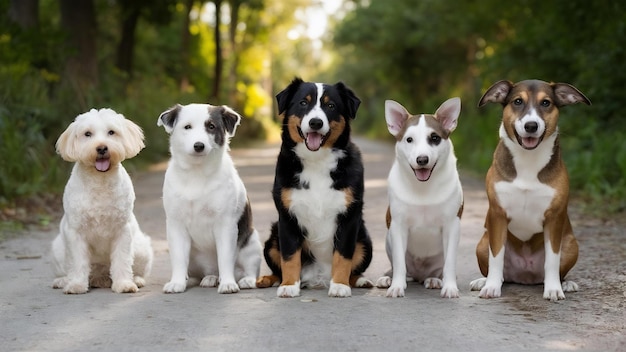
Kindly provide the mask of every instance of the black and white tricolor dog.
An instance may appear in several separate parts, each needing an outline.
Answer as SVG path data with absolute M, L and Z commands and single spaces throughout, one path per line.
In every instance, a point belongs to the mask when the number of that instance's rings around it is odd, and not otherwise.
M 252 214 L 245 187 L 236 170 L 228 151 L 229 142 L 241 120 L 240 115 L 226 106 L 214 106 L 207 104 L 175 105 L 160 115 L 157 124 L 164 127 L 170 135 L 170 145 L 171 159 L 167 168 L 163 188 L 163 200 L 166 216 L 167 233 L 172 269 L 171 280 L 164 285 L 163 291 L 167 293 L 185 292 L 188 276 L 201 279 L 200 287 L 218 287 L 218 293 L 234 293 L 245 288 L 254 288 L 259 274 L 262 248 L 257 232 L 252 225 Z
M 332 297 L 351 297 L 351 287 L 372 287 L 373 283 L 361 276 L 371 262 L 372 244 L 362 218 L 364 183 L 364 172 L 360 151 L 350 138 L 350 120 L 355 118 L 360 101 L 348 87 L 340 82 L 333 85 L 305 82 L 296 77 L 277 97 L 278 109 L 283 119 L 282 130 L 282 143 L 276 166 L 273 196 L 279 215 L 278 222 L 273 224 L 270 238 L 266 241 L 264 252 L 266 261 L 273 274 L 257 279 L 257 287 L 269 287 L 280 281 L 277 293 L 279 297 L 299 297 L 301 287 L 326 285 L 330 279 L 328 295 Z
M 387 215 L 387 227 L 386 250 L 392 265 L 393 278 L 389 273 L 377 280 L 377 287 L 388 288 L 387 297 L 402 297 L 407 286 L 406 281 L 407 276 L 418 282 L 423 282 L 426 288 L 439 289 L 442 297 L 451 298 L 460 297 L 456 280 L 456 259 L 460 234 L 460 224 L 463 207 L 463 192 L 457 169 L 453 146 L 450 135 L 456 127 L 461 107 L 460 98 L 451 98 L 443 103 L 434 114 L 422 114 L 412 115 L 399 103 L 388 99 L 385 104 L 385 114 L 389 131 L 396 139 L 395 151 L 397 156 L 388 176 L 389 204 Z

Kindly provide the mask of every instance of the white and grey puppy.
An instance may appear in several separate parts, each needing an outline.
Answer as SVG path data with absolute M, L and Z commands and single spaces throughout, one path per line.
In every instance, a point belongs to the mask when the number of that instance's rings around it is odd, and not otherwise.
M 64 293 L 73 294 L 86 293 L 90 287 L 110 287 L 114 292 L 133 293 L 145 285 L 145 280 L 151 269 L 153 254 L 150 238 L 141 231 L 133 212 L 135 197 L 132 181 L 121 162 L 137 155 L 144 146 L 142 129 L 111 109 L 93 109 L 76 117 L 55 143 L 57 151 L 66 161 L 75 162 L 71 175 L 66 185 L 63 197 L 64 215 L 60 224 L 60 232 L 52 244 L 53 265 L 56 277 L 53 283 L 53 288 L 62 288 Z
M 171 280 L 162 287 L 165 293 L 180 293 L 186 290 L 188 277 L 201 279 L 199 286 L 204 287 L 218 287 L 218 293 L 235 293 L 242 289 L 256 287 L 256 279 L 259 274 L 262 249 L 258 234 L 252 224 L 252 214 L 245 187 L 236 170 L 229 154 L 229 142 L 241 120 L 240 115 L 227 106 L 214 106 L 207 104 L 174 105 L 159 116 L 157 124 L 164 127 L 170 135 L 170 147 L 171 159 L 167 168 L 163 188 L 163 202 L 166 215 L 167 233 L 172 269 Z
M 399 103 L 389 100 L 385 104 L 386 119 L 389 131 L 396 139 L 396 157 L 388 178 L 389 207 L 387 213 L 387 227 L 386 250 L 392 265 L 393 277 L 383 276 L 376 283 L 378 287 L 387 288 L 387 297 L 402 297 L 407 286 L 406 282 L 407 276 L 418 282 L 423 282 L 426 288 L 441 289 L 441 297 L 454 298 L 459 296 L 456 278 L 456 259 L 460 233 L 460 223 L 463 206 L 463 193 L 457 170 L 453 146 L 449 137 L 451 132 L 456 128 L 461 106 L 460 98 L 451 98 L 443 103 L 433 115 L 427 114 L 412 115 Z

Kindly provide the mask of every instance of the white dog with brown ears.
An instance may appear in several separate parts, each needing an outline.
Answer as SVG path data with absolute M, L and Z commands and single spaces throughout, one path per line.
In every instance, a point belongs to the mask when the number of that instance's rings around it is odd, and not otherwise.
M 389 131 L 396 139 L 396 157 L 388 178 L 389 206 L 387 212 L 387 225 L 386 250 L 392 265 L 392 278 L 387 275 L 378 279 L 376 285 L 381 288 L 388 288 L 386 296 L 391 297 L 403 297 L 407 284 L 407 276 L 418 282 L 423 282 L 426 288 L 439 289 L 441 297 L 452 298 L 460 297 L 456 279 L 456 262 L 457 250 L 460 237 L 460 223 L 463 206 L 463 193 L 457 169 L 453 146 L 449 136 L 456 127 L 461 107 L 460 98 L 451 98 L 444 102 L 437 110 L 434 115 L 428 114 L 411 115 L 401 104 L 388 99 L 385 104 L 385 115 Z
M 62 288 L 65 294 L 84 294 L 92 287 L 109 287 L 116 293 L 133 293 L 145 285 L 145 279 L 151 270 L 153 255 L 150 238 L 141 231 L 133 212 L 135 197 L 132 181 L 121 162 L 138 154 L 144 146 L 142 128 L 111 109 L 93 109 L 78 116 L 61 135 L 56 144 L 57 151 L 65 161 L 75 162 L 71 175 L 66 185 L 63 197 L 64 214 L 60 224 L 60 232 L 51 245 L 56 278 L 53 283 L 53 288 Z
M 481 273 L 487 277 L 474 280 L 470 285 L 471 290 L 480 290 L 479 297 L 484 298 L 500 297 L 502 282 L 508 282 L 523 284 L 544 284 L 543 298 L 553 301 L 565 299 L 564 292 L 578 291 L 577 283 L 563 280 L 578 259 L 578 247 L 567 212 L 569 191 L 568 174 L 561 156 L 558 134 L 559 109 L 566 105 L 582 102 L 589 105 L 590 101 L 577 88 L 565 83 L 549 83 L 538 80 L 527 80 L 516 83 L 502 80 L 491 86 L 479 101 L 479 107 L 491 102 L 503 105 L 502 120 L 499 131 L 500 140 L 494 153 L 492 164 L 486 175 L 486 184 L 489 207 L 485 222 L 485 233 L 477 245 L 476 252 Z

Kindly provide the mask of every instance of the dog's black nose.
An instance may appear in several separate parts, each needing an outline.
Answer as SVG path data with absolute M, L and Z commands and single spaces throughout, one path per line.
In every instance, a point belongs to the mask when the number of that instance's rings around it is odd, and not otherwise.
M 319 118 L 312 118 L 309 122 L 309 127 L 310 127 L 314 130 L 318 130 L 322 128 L 323 126 L 323 121 Z
M 525 131 L 529 133 L 533 133 L 537 131 L 538 129 L 538 123 L 533 121 L 531 122 L 529 122 L 525 123 L 524 127 Z
M 416 161 L 417 161 L 417 164 L 421 166 L 427 165 L 429 161 L 429 158 L 426 156 L 419 156 Z
M 108 151 L 108 147 L 106 146 L 98 146 L 96 149 L 98 154 L 101 155 L 103 155 L 107 153 Z
M 197 152 L 202 152 L 204 150 L 205 146 L 204 144 L 200 142 L 196 142 L 194 145 L 194 150 Z

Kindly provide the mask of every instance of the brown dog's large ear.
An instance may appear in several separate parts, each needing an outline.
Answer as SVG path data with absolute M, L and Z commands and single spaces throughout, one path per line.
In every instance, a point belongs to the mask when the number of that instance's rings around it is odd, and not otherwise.
M 478 106 L 479 108 L 486 104 L 491 102 L 505 104 L 507 97 L 510 91 L 513 86 L 512 82 L 506 80 L 502 80 L 493 84 L 484 94 L 479 101 Z
M 572 85 L 565 83 L 552 83 L 551 85 L 553 88 L 556 98 L 556 103 L 558 107 L 572 104 L 581 102 L 586 104 L 591 105 L 590 101 L 585 95 Z
M 355 94 L 355 93 L 342 82 L 338 82 L 334 85 L 337 88 L 342 100 L 345 111 L 341 113 L 346 115 L 344 117 L 352 119 L 356 119 L 356 114 L 361 102 L 359 98 Z
M 276 98 L 278 107 L 278 111 L 279 115 L 283 114 L 287 109 L 290 101 L 300 85 L 304 82 L 300 77 L 295 77 L 291 83 L 283 90 L 276 95 Z

